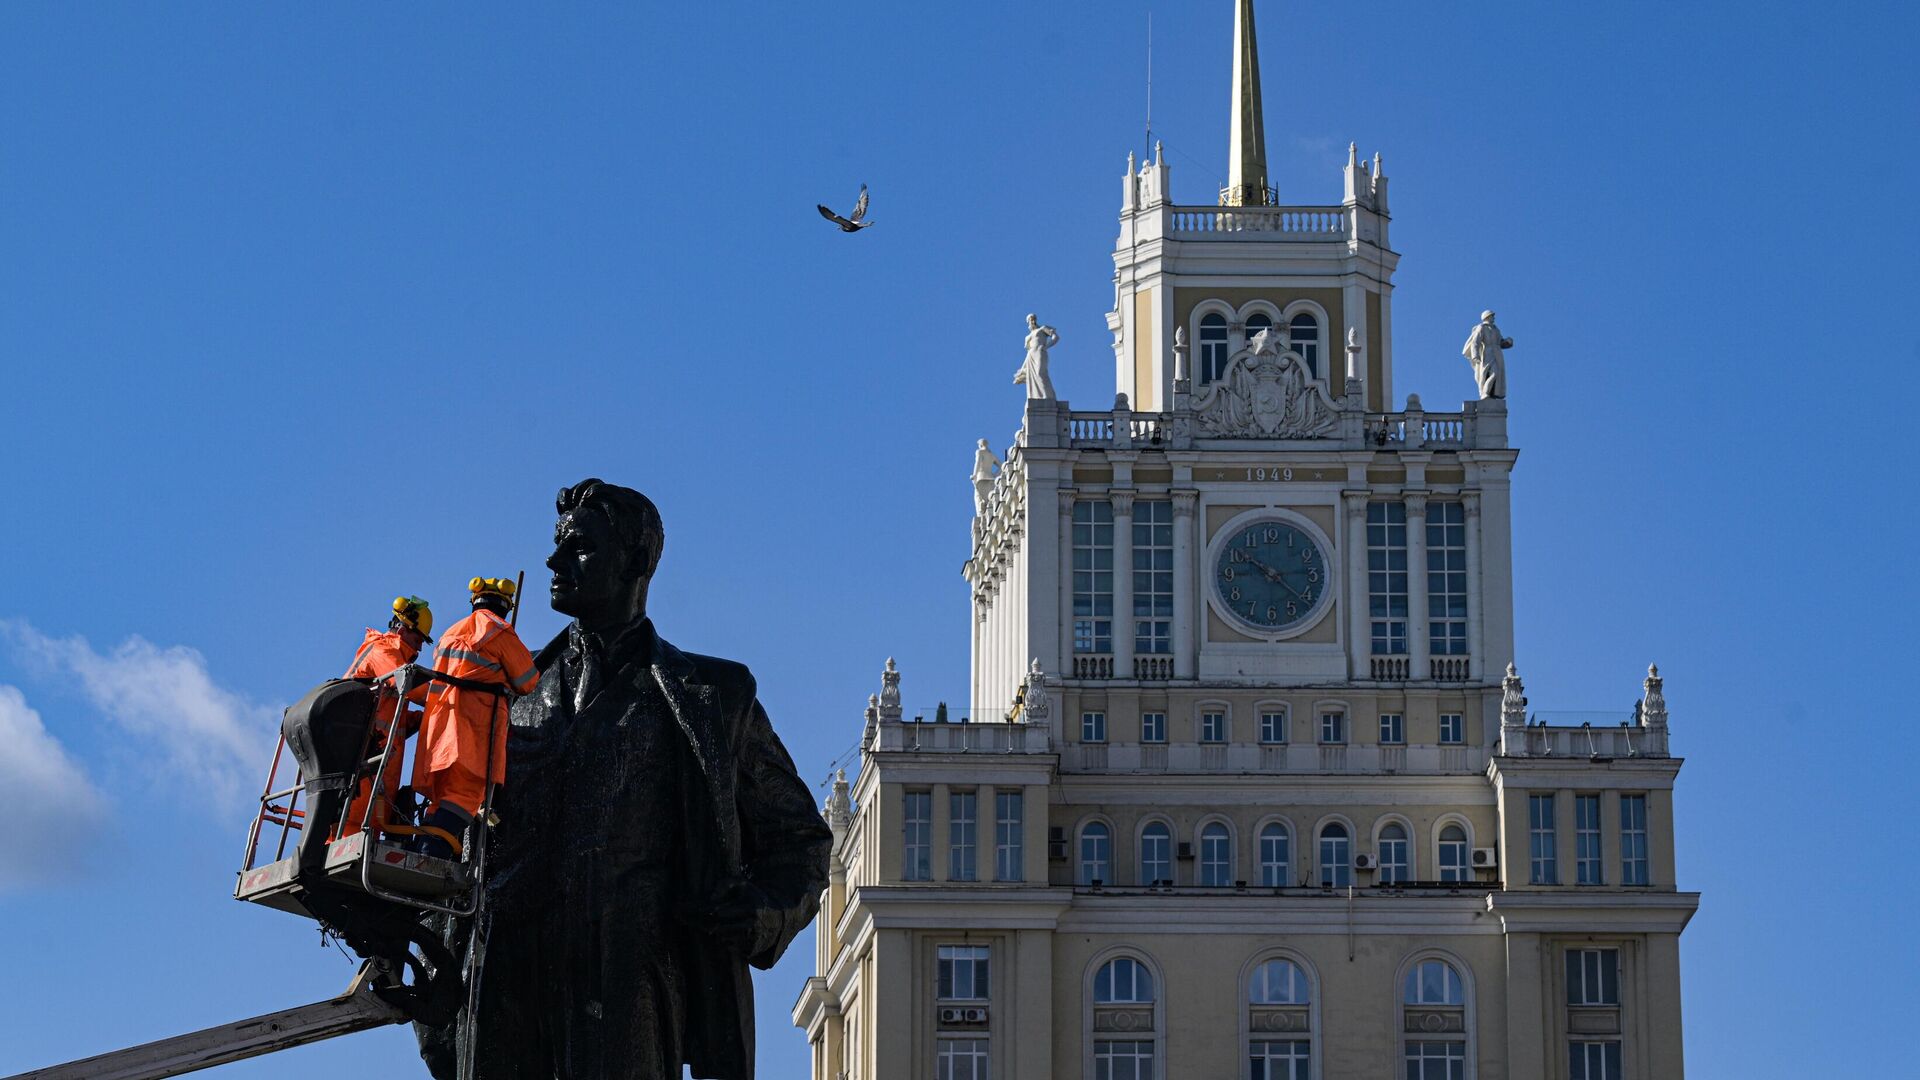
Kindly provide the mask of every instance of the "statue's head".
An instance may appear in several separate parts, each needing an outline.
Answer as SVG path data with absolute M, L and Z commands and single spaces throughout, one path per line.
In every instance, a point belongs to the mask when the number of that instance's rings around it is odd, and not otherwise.
M 635 490 L 591 478 L 561 490 L 556 500 L 555 550 L 546 562 L 552 573 L 550 591 L 552 608 L 579 620 L 588 629 L 598 630 L 621 627 L 644 613 L 647 589 L 664 547 L 664 528 L 658 510 L 646 496 Z
M 1037 328 L 1037 314 L 1029 313 L 1026 317 L 1026 321 L 1029 328 Z
M 1491 322 L 1495 321 L 1496 315 L 1494 311 L 1491 310 L 1487 310 L 1482 312 L 1481 319 L 1484 322 Z

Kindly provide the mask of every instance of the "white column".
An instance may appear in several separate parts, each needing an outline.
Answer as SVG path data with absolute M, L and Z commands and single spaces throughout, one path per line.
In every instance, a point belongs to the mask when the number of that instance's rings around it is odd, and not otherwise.
M 1409 581 L 1409 679 L 1423 681 L 1430 678 L 1429 653 L 1429 611 L 1426 546 L 1426 513 L 1427 495 L 1423 493 L 1409 493 L 1405 496 Z
M 1134 644 L 1132 529 L 1133 503 L 1137 492 L 1130 490 L 1112 490 L 1109 494 L 1113 512 L 1114 539 L 1113 546 L 1114 577 L 1113 582 L 1114 623 L 1113 630 L 1114 678 L 1129 679 L 1134 677 L 1133 662 Z
M 1474 490 L 1462 493 L 1464 516 L 1464 530 L 1467 585 L 1467 607 L 1468 677 L 1472 678 L 1485 673 L 1482 619 L 1480 535 L 1480 494 Z
M 1176 678 L 1189 679 L 1194 677 L 1197 669 L 1196 613 L 1199 589 L 1203 587 L 1195 567 L 1195 509 L 1198 492 L 1190 490 L 1176 490 L 1171 493 L 1173 508 L 1174 615 L 1173 632 L 1173 650 Z
M 1371 640 L 1368 609 L 1369 597 L 1366 532 L 1366 516 L 1370 492 L 1362 490 L 1342 492 L 1346 526 L 1344 541 L 1347 574 L 1347 598 L 1350 674 L 1353 679 L 1371 679 Z
M 1380 313 L 1381 319 L 1378 342 L 1372 344 L 1381 358 L 1381 375 L 1379 380 L 1382 402 L 1391 402 L 1393 389 L 1393 369 L 1391 311 L 1391 287 L 1383 285 L 1379 294 Z
M 1072 515 L 1077 493 L 1072 487 L 1057 488 L 1059 513 L 1058 532 L 1060 549 L 1059 622 L 1059 639 L 1060 675 L 1071 678 L 1074 674 L 1073 629 L 1074 612 L 1073 605 L 1073 528 Z

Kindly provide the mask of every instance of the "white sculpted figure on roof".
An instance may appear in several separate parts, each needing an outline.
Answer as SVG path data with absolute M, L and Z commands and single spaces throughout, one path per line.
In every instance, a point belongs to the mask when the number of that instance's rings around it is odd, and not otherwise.
M 1225 373 L 1200 393 L 1194 409 L 1199 434 L 1206 438 L 1314 438 L 1332 436 L 1337 426 L 1337 405 L 1307 368 L 1302 357 L 1286 347 L 1284 338 L 1274 330 L 1262 330 L 1249 341 L 1248 346 L 1230 360 Z
M 1048 373 L 1048 351 L 1059 342 L 1059 335 L 1053 327 L 1040 325 L 1035 314 L 1028 314 L 1027 319 L 1028 331 L 1024 340 L 1026 352 L 1024 361 L 1013 380 L 1014 384 L 1026 384 L 1028 399 L 1054 400 L 1056 395 Z
M 1495 311 L 1487 310 L 1473 329 L 1463 348 L 1462 354 L 1472 365 L 1482 399 L 1505 398 L 1504 349 L 1513 347 L 1513 341 L 1502 336 L 1495 322 Z

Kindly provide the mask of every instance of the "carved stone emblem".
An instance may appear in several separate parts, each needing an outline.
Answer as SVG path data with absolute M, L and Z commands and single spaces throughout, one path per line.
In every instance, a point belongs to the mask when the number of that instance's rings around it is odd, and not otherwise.
M 1264 329 L 1240 352 L 1231 359 L 1223 375 L 1199 394 L 1194 409 L 1197 432 L 1201 437 L 1301 439 L 1333 436 L 1338 427 L 1337 404 L 1314 378 L 1300 355 L 1285 348 L 1279 335 Z

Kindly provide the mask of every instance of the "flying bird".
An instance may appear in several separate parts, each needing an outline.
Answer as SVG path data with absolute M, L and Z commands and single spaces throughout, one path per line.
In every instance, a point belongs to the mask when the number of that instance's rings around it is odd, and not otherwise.
M 817 204 L 817 209 L 822 216 L 835 224 L 844 232 L 855 233 L 875 223 L 863 220 L 868 208 L 869 199 L 867 187 L 863 184 L 855 207 L 850 217 L 842 217 L 826 206 Z

